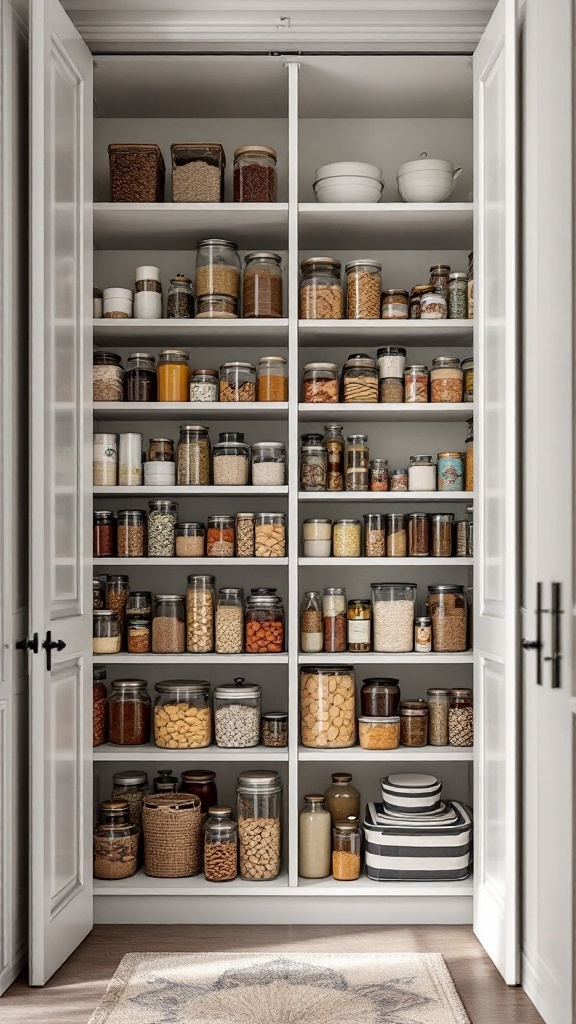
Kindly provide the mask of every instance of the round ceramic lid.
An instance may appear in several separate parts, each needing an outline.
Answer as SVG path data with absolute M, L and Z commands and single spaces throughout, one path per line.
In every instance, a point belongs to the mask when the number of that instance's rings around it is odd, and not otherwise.
M 410 161 L 403 163 L 398 169 L 398 176 L 416 171 L 438 171 L 447 172 L 452 176 L 454 169 L 453 165 L 450 161 L 434 158 L 429 158 L 427 152 L 422 151 L 418 160 Z

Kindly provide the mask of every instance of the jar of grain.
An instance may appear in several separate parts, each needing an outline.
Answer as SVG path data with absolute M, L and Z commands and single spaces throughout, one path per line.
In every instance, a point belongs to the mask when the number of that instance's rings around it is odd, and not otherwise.
M 106 587 L 106 608 L 117 614 L 120 626 L 120 635 L 124 643 L 125 637 L 126 610 L 129 593 L 129 576 L 121 574 L 108 576 Z
M 369 451 L 367 434 L 352 434 L 347 437 L 346 464 L 346 491 L 367 491 L 369 487 Z
M 124 378 L 124 397 L 127 402 L 157 402 L 157 374 L 155 357 L 147 353 L 133 352 L 128 355 L 126 372 Z
M 100 558 L 105 557 L 107 558 L 114 557 L 116 552 L 116 516 L 112 511 L 106 510 L 98 510 L 93 512 L 93 558 Z
M 330 749 L 352 747 L 356 740 L 354 668 L 350 666 L 302 666 L 300 673 L 300 705 L 301 739 L 303 746 Z
M 373 609 L 373 648 L 375 652 L 390 653 L 406 653 L 413 651 L 414 633 L 414 612 L 417 584 L 387 583 L 371 584 Z
M 214 484 L 218 486 L 244 486 L 248 484 L 251 448 L 241 440 L 235 441 L 221 441 L 213 446 L 213 468 Z M 239 435 L 243 438 L 243 434 Z
M 236 514 L 236 546 L 235 553 L 237 557 L 254 557 L 255 549 L 255 513 L 249 512 L 245 512 Z
M 193 486 L 191 485 L 204 486 L 210 484 L 210 444 L 208 428 L 200 425 L 187 425 L 180 427 L 177 458 L 177 473 L 178 485 Z
M 149 502 L 148 526 L 148 557 L 174 557 L 175 551 L 175 535 L 178 512 L 178 503 L 166 500 L 155 500 Z
M 167 319 L 190 319 L 194 317 L 194 295 L 191 280 L 186 276 L 180 274 L 171 279 L 167 296 Z
M 257 397 L 259 402 L 288 402 L 287 361 L 283 356 L 265 356 L 260 358 L 257 369 Z
M 206 553 L 208 557 L 233 557 L 235 548 L 235 539 L 234 535 L 235 527 L 235 521 L 234 516 L 218 515 L 216 516 L 209 516 L 207 521 L 206 542 Z
M 119 435 L 112 433 L 93 433 L 93 485 L 109 487 L 117 485 L 118 467 L 118 457 Z
M 325 798 L 326 806 L 331 816 L 333 826 L 338 822 L 347 820 L 349 817 L 358 818 L 360 813 L 360 792 L 352 783 L 352 774 L 345 772 L 338 772 L 331 775 L 332 782 L 325 792 Z M 347 667 L 344 671 L 350 671 Z
M 464 688 L 456 688 L 451 691 L 450 698 L 448 731 L 449 735 L 449 745 L 454 746 L 468 747 L 473 745 L 473 713 L 472 690 Z
M 407 515 L 403 513 L 391 513 L 386 515 L 386 552 L 388 557 L 406 557 L 408 552 L 407 531 Z
M 421 319 L 421 309 L 422 297 L 436 292 L 435 286 L 428 283 L 424 285 L 416 285 L 412 287 L 410 295 L 409 306 L 409 319 Z
M 464 652 L 467 648 L 467 606 L 464 586 L 458 585 L 436 585 L 428 586 L 427 613 L 432 621 L 432 640 L 434 652 Z
M 109 720 L 110 742 L 119 745 L 142 745 L 150 742 L 150 721 L 151 701 L 147 691 L 147 681 L 140 679 L 121 679 L 112 681 L 109 702 Z
M 279 487 L 285 485 L 286 458 L 285 447 L 282 442 L 257 442 L 252 447 L 252 483 L 256 486 L 262 486 Z
M 203 523 L 197 522 L 189 523 L 177 523 L 175 530 L 175 557 L 190 558 L 204 557 L 205 551 L 205 527 Z
M 467 421 L 468 425 L 468 430 L 465 442 L 466 446 L 465 465 L 465 490 L 472 492 L 474 489 L 474 446 L 473 417 Z
M 389 487 L 389 477 L 388 460 L 382 459 L 373 459 L 369 465 L 369 469 L 370 491 L 388 491 Z
M 215 203 L 222 202 L 224 198 L 224 172 L 226 164 L 224 149 L 220 143 L 174 143 L 171 147 L 172 169 L 172 201 L 192 203 L 203 202 Z
M 383 291 L 381 305 L 381 318 L 384 320 L 400 320 L 408 318 L 409 302 L 409 295 L 408 291 L 401 289 L 388 289 Z
M 315 445 L 303 445 L 301 449 L 300 464 L 300 484 L 301 490 L 306 492 L 326 490 L 327 474 L 327 451 L 323 443 Z
M 407 367 L 404 375 L 405 389 L 405 399 L 406 403 L 424 403 L 428 402 L 428 369 L 425 365 L 419 364 Z
M 245 266 L 243 280 L 243 291 L 242 314 L 244 318 L 281 318 L 283 310 L 281 256 L 272 252 L 254 252 L 244 256 Z
M 443 688 L 428 688 L 427 693 L 429 712 L 429 743 L 433 746 L 447 746 L 449 741 L 449 731 L 448 724 L 449 718 L 450 690 Z
M 314 403 L 318 404 L 331 403 L 337 403 L 339 398 L 338 368 L 336 364 L 328 362 L 315 362 L 304 365 L 303 399 L 305 403 Z
M 474 361 L 472 357 L 462 360 L 461 367 L 463 374 L 463 402 L 468 403 L 472 403 L 474 399 Z
M 220 368 L 219 379 L 219 401 L 224 402 L 254 402 L 256 398 L 256 369 L 250 362 L 236 362 L 223 363 Z
M 408 487 L 409 491 L 422 491 L 426 492 L 436 490 L 436 465 L 432 460 L 432 455 L 411 455 L 408 470 Z
M 93 844 L 93 872 L 94 878 L 109 880 L 126 878 L 135 874 L 138 866 L 139 829 L 130 822 L 129 807 L 125 800 L 110 800 L 100 803 L 100 819 L 94 831 Z
M 287 747 L 288 743 L 288 712 L 267 712 L 262 715 L 261 729 L 262 728 L 261 738 L 263 746 L 276 748 Z
M 327 484 L 326 489 L 330 491 L 341 491 L 344 487 L 344 457 L 345 445 L 342 433 L 342 425 L 338 424 L 327 424 L 324 428 L 324 444 L 326 448 L 327 456 Z
M 430 522 L 429 515 L 425 513 L 416 512 L 408 514 L 408 549 L 409 557 L 427 557 L 430 552 Z
M 203 748 L 210 744 L 212 737 L 212 725 L 210 705 L 210 683 L 204 681 L 172 680 L 155 684 L 156 696 L 154 711 L 154 737 L 156 746 L 168 749 L 182 749 Z
M 369 717 L 376 717 L 385 718 L 397 716 L 400 699 L 400 692 L 399 679 L 392 677 L 375 677 L 364 679 L 361 689 L 361 701 L 362 715 Z
M 224 295 L 213 294 L 196 298 L 196 319 L 237 319 L 239 316 L 238 311 L 239 305 L 237 299 Z
M 185 350 L 173 349 L 168 349 L 160 352 L 158 367 L 158 402 L 187 402 L 189 398 L 189 384 L 190 378 L 189 355 Z
M 215 738 L 217 746 L 227 748 L 239 748 L 254 747 L 260 743 L 261 689 L 259 685 L 245 683 L 244 679 L 240 677 L 234 680 L 235 685 L 217 686 L 214 691 Z
M 366 717 L 362 716 L 358 718 L 359 741 L 360 747 L 364 749 L 381 750 L 397 749 L 400 739 L 400 717 Z
M 242 588 L 222 588 L 219 592 L 215 617 L 215 647 L 216 653 L 225 654 L 234 654 L 243 652 L 244 640 L 244 592 Z
M 343 519 L 334 521 L 333 532 L 333 555 L 337 558 L 345 558 L 349 557 L 356 558 L 360 557 L 361 553 L 361 524 L 359 520 L 349 519 Z
M 395 404 L 400 404 L 404 402 L 404 378 L 382 378 L 379 382 L 379 398 L 382 403 Z
M 304 594 L 300 615 L 300 647 L 303 653 L 321 653 L 323 646 L 323 630 L 320 592 L 310 591 Z
M 347 621 L 347 611 L 346 592 L 344 588 L 332 587 L 323 589 L 322 608 L 324 643 L 324 651 L 330 653 L 338 653 L 346 651 Z
M 454 520 L 454 513 L 435 513 L 430 516 L 431 524 L 431 553 L 433 557 L 452 557 L 452 539 Z
M 448 311 L 447 301 L 443 294 L 435 291 L 431 293 L 426 293 L 421 295 L 421 309 L 420 318 L 423 320 L 438 319 L 447 319 Z
M 389 490 L 392 492 L 404 492 L 408 491 L 408 469 L 404 467 L 390 469 L 389 474 Z
M 130 289 L 110 287 L 103 290 L 103 318 L 118 319 L 133 318 L 134 297 L 134 292 Z
M 371 625 L 371 608 L 370 601 L 365 599 L 352 599 L 348 601 L 347 624 L 347 645 L 348 651 L 356 653 L 365 653 L 370 651 Z
M 105 666 L 93 665 L 93 745 L 94 747 L 104 744 L 108 739 L 108 695 L 105 683 L 106 677 L 106 670 Z
M 433 265 L 430 269 L 430 282 L 435 288 L 437 293 L 441 294 L 446 300 L 448 296 L 448 286 L 450 274 L 450 265 L 439 264 L 437 265 Z
M 284 558 L 286 554 L 286 517 L 284 513 L 257 513 L 255 521 L 255 557 L 272 558 Z
M 117 549 L 118 557 L 144 557 L 146 548 L 146 512 L 142 510 L 122 510 L 117 513 Z
M 276 203 L 276 171 L 277 153 L 273 148 L 259 145 L 242 146 L 234 151 L 234 169 L 233 176 L 234 202 L 243 203 Z
M 303 548 L 303 553 L 305 557 L 314 557 L 325 558 L 330 557 L 331 553 L 332 527 L 332 521 L 328 519 L 319 519 L 305 519 L 302 526 Z
M 332 874 L 335 880 L 352 881 L 359 878 L 361 866 L 361 835 L 359 822 L 355 819 L 337 823 L 333 829 Z
M 151 266 L 141 266 L 136 269 L 136 277 L 134 301 L 134 318 L 141 319 L 161 319 L 163 310 L 162 295 L 162 288 L 160 280 L 160 268 Z
M 186 598 L 182 595 L 162 595 L 158 594 L 155 599 L 154 612 L 152 623 L 152 652 L 158 654 L 177 654 L 184 653 L 186 649 Z
M 346 318 L 351 319 L 379 319 L 381 303 L 381 279 L 382 265 L 376 261 L 369 259 L 352 261 L 345 266 L 346 280 Z
M 219 376 L 217 370 L 209 368 L 192 369 L 190 385 L 190 401 L 203 403 L 210 402 L 217 402 L 219 399 Z
M 300 286 L 299 315 L 301 319 L 342 319 L 343 309 L 341 278 L 341 263 L 336 259 L 329 257 L 310 257 L 301 262 L 300 267 L 302 276 Z
M 225 806 L 212 806 L 209 812 L 210 816 L 206 823 L 204 837 L 204 874 L 207 881 L 212 882 L 225 882 L 234 880 L 237 875 L 238 830 L 236 822 L 232 819 L 232 808 Z
M 133 654 L 142 654 L 151 652 L 151 624 L 149 618 L 131 618 L 127 623 L 127 652 Z
M 437 472 L 437 487 L 438 491 L 462 491 L 464 488 L 464 464 L 462 452 L 444 452 L 438 453 Z
M 187 650 L 192 653 L 211 653 L 214 649 L 214 638 L 215 594 L 214 589 L 215 577 L 210 575 L 189 575 L 188 580 L 186 601 L 187 641 Z
M 254 769 L 239 773 L 237 781 L 237 814 L 239 841 L 239 869 L 240 877 L 252 881 L 271 880 L 279 876 L 281 865 L 281 799 L 282 785 L 280 775 L 275 771 L 268 769 Z
M 284 614 L 281 597 L 259 594 L 251 594 L 246 600 L 245 625 L 245 637 L 246 653 L 253 654 L 280 653 L 284 651 Z
M 467 285 L 467 273 L 454 272 L 449 275 L 448 286 L 448 317 L 451 319 L 467 319 L 468 314 L 467 301 L 468 286 Z
M 438 356 L 433 359 L 430 374 L 430 393 L 432 402 L 458 403 L 462 402 L 463 390 L 463 374 L 458 357 L 444 356 Z
M 415 618 L 415 639 L 414 648 L 417 653 L 430 653 L 432 650 L 432 630 L 430 617 L 425 616 Z
M 427 704 L 422 700 L 400 702 L 400 745 L 411 747 L 417 747 L 426 746 L 428 739 L 428 717 L 429 713 Z
M 124 395 L 124 371 L 121 365 L 121 357 L 115 353 L 96 351 L 93 357 L 93 402 L 122 402 Z
M 344 366 L 342 378 L 343 403 L 378 403 L 378 374 L 376 360 L 362 353 L 351 353 Z
M 320 794 L 313 794 L 304 796 L 306 806 L 299 814 L 299 852 L 298 867 L 299 875 L 304 878 L 324 878 L 330 874 L 331 866 L 331 817 L 325 806 L 324 796 Z
M 384 557 L 386 554 L 386 538 L 385 515 L 381 513 L 364 514 L 364 555 L 367 557 Z
M 205 296 L 212 296 L 216 295 L 227 296 L 234 300 L 234 311 L 238 312 L 240 293 L 240 278 L 241 266 L 236 243 L 222 239 L 206 239 L 197 242 L 195 278 L 195 284 L 194 289 L 197 300 Z
M 466 520 L 457 520 L 454 524 L 454 539 L 455 553 L 456 557 L 467 557 L 469 546 L 468 536 L 470 523 Z

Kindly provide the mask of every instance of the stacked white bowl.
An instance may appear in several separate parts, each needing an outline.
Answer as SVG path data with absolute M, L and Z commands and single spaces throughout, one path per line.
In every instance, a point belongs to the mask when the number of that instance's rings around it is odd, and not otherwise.
M 380 201 L 384 187 L 384 182 L 381 169 L 374 165 L 358 162 L 339 162 L 323 165 L 316 170 L 314 188 L 317 201 L 323 203 L 363 203 L 376 203 Z

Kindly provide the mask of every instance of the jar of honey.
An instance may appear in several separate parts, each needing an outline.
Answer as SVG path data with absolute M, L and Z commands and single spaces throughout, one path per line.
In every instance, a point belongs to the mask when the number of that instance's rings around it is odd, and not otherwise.
M 161 352 L 159 359 L 158 372 L 158 402 L 189 402 L 190 369 L 188 352 L 178 349 L 168 349 Z

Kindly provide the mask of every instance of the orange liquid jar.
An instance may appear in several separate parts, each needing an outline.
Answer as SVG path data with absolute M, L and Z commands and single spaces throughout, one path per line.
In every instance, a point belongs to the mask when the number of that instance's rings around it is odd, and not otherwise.
M 189 388 L 190 376 L 189 357 L 187 351 L 176 349 L 167 349 L 160 354 L 158 369 L 158 402 L 189 402 Z

